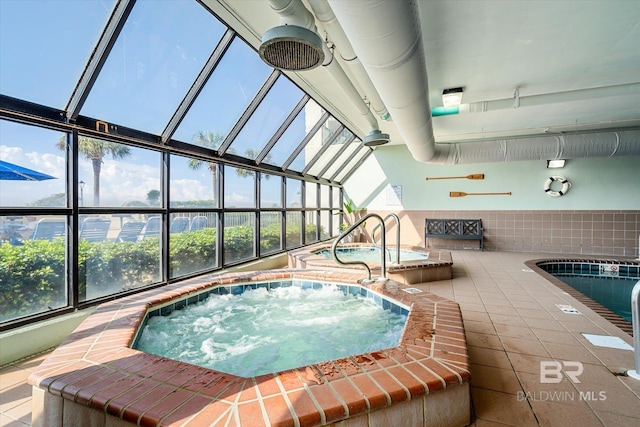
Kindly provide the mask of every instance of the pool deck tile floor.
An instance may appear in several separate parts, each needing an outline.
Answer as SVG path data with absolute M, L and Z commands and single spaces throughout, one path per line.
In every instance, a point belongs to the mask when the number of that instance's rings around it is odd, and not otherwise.
M 525 260 L 544 258 L 541 254 L 464 251 L 452 251 L 454 279 L 418 284 L 412 286 L 458 302 L 461 308 L 466 334 L 471 372 L 471 394 L 473 406 L 473 426 L 559 426 L 578 425 L 582 427 L 597 426 L 640 426 L 640 381 L 618 374 L 634 367 L 633 351 L 595 347 L 580 333 L 617 336 L 632 345 L 632 338 L 586 306 L 526 267 Z M 4 367 L 0 371 L 0 426 L 25 426 L 31 423 L 31 388 L 25 380 L 49 354 L 45 353 Z M 558 383 L 541 381 L 541 362 L 566 362 L 564 374 Z M 556 304 L 569 305 L 581 311 L 580 315 L 563 313 Z M 544 380 L 553 381 L 555 372 L 545 371 Z M 571 372 L 579 382 L 570 379 Z

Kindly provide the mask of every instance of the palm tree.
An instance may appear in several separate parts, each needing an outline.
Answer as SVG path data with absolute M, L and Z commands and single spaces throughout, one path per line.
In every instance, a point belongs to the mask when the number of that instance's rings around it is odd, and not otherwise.
M 109 141 L 88 137 L 80 136 L 78 151 L 85 159 L 91 160 L 93 169 L 93 182 L 94 204 L 95 208 L 100 205 L 100 180 L 101 166 L 103 162 L 103 158 L 107 155 L 111 155 L 114 160 L 123 159 L 131 155 L 131 151 L 128 146 Z M 61 150 L 66 150 L 66 136 L 62 136 L 56 146 Z
M 208 132 L 200 131 L 193 136 L 193 143 L 196 145 L 215 150 L 217 150 L 224 139 L 224 135 L 212 131 Z M 217 183 L 218 169 L 218 163 L 212 162 L 208 162 L 208 167 L 212 176 L 213 186 L 213 198 L 216 204 L 218 200 L 218 187 Z M 190 169 L 197 170 L 202 166 L 204 162 L 198 159 L 189 159 L 188 166 Z

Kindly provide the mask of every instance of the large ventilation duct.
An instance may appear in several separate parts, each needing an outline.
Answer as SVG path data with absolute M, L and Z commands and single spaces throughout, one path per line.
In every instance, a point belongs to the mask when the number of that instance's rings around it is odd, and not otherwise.
M 381 119 L 386 120 L 390 120 L 391 118 L 389 113 L 367 73 L 352 47 L 342 28 L 338 22 L 333 11 L 326 0 L 308 0 L 318 25 L 327 33 L 329 37 L 334 43 L 342 59 L 347 65 L 355 79 L 361 86 L 363 90 L 368 96 L 371 106 Z
M 389 135 L 380 132 L 377 120 L 361 97 L 359 93 L 350 80 L 340 65 L 335 61 L 330 60 L 331 54 L 326 44 L 322 42 L 321 47 L 323 53 L 322 57 L 329 58 L 323 65 L 343 91 L 369 123 L 372 131 L 362 139 L 367 146 L 375 146 L 384 144 L 389 142 Z M 269 0 L 272 9 L 280 15 L 281 19 L 281 25 L 267 31 L 263 37 L 263 46 L 265 39 L 269 33 L 288 25 L 291 22 L 299 24 L 295 27 L 302 26 L 317 36 L 314 17 L 305 7 L 300 0 Z M 307 37 L 300 40 L 290 39 L 284 49 L 290 50 L 292 54 L 286 53 L 284 57 L 295 56 L 295 53 L 299 48 L 295 46 L 295 42 L 306 43 Z M 261 44 L 260 51 L 264 50 Z M 284 67 L 277 67 L 283 69 L 288 69 Z
M 527 138 L 519 138 L 462 143 L 436 144 L 433 131 L 426 69 L 418 11 L 414 1 L 376 0 L 328 0 L 338 20 L 396 124 L 399 132 L 413 157 L 419 162 L 448 164 L 494 162 L 564 158 L 575 158 L 624 155 L 640 155 L 640 130 L 557 135 Z

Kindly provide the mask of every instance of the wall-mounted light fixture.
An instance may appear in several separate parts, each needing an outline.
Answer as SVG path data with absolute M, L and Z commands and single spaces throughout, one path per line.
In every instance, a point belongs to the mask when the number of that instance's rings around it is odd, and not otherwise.
M 443 106 L 448 107 L 458 106 L 461 104 L 463 93 L 463 87 L 458 87 L 456 88 L 444 89 L 442 94 Z
M 547 160 L 547 168 L 563 168 L 565 164 L 565 160 L 563 159 L 556 159 L 554 160 Z

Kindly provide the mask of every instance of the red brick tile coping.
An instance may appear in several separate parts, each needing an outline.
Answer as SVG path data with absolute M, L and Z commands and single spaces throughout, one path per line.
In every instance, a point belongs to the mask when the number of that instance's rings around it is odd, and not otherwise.
M 373 284 L 366 287 L 411 308 L 399 346 L 252 378 L 244 378 L 141 352 L 130 348 L 147 312 L 215 286 L 259 281 L 295 278 L 356 284 L 361 275 L 353 272 L 322 272 L 307 270 L 272 270 L 259 272 L 212 275 L 205 278 L 193 279 L 102 304 L 47 358 L 28 380 L 33 387 L 33 425 L 123 425 L 136 424 L 146 426 L 319 426 L 360 417 L 359 425 L 386 425 L 384 420 L 406 420 L 405 425 L 437 422 L 441 425 L 466 425 L 470 422 L 469 365 L 462 317 L 457 303 L 432 294 L 405 292 L 406 286 L 393 281 Z
M 452 279 L 452 259 L 450 251 L 426 250 L 422 247 L 416 246 L 401 245 L 401 249 L 404 250 L 428 254 L 428 259 L 402 261 L 400 265 L 390 262 L 386 262 L 387 277 L 393 280 L 407 285 L 442 280 Z M 362 271 L 365 275 L 363 266 L 342 266 L 336 263 L 333 259 L 329 259 L 316 253 L 322 250 L 331 249 L 331 245 L 326 243 L 317 244 L 288 252 L 288 268 L 309 268 L 314 269 L 323 268 L 352 269 Z M 381 276 L 380 262 L 367 261 L 373 276 Z M 342 248 L 352 248 L 357 247 L 372 248 L 372 244 L 362 243 L 349 243 L 338 246 Z

